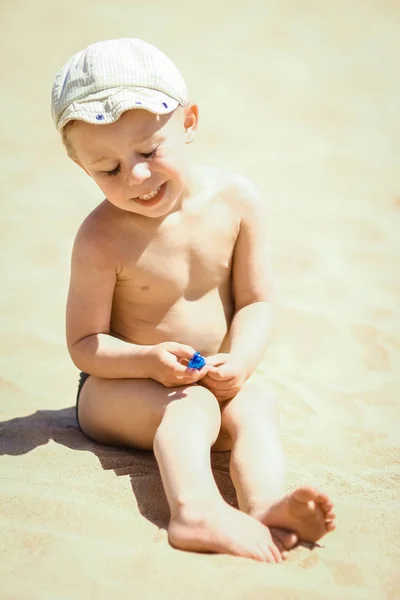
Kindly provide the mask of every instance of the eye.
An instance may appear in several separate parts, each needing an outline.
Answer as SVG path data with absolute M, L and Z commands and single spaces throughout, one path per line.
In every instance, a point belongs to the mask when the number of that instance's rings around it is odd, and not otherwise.
M 146 159 L 150 159 L 155 157 L 157 153 L 159 146 L 156 147 L 156 148 L 149 153 L 141 153 L 141 156 Z
M 119 163 L 113 170 L 109 171 L 105 171 L 105 173 L 109 176 L 115 176 L 119 174 L 121 170 L 121 164 Z

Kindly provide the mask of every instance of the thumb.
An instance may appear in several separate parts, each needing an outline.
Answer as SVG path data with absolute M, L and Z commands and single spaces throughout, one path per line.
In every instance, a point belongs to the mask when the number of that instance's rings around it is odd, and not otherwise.
M 180 358 L 184 358 L 189 360 L 192 358 L 196 351 L 190 346 L 189 345 L 172 342 L 171 342 L 168 348 L 168 351 L 175 355 L 176 357 Z
M 226 362 L 227 356 L 225 353 L 218 353 L 218 354 L 210 356 L 206 358 L 207 365 L 211 367 L 217 367 L 222 365 Z
M 210 367 L 208 373 L 211 378 L 217 381 L 224 381 L 230 379 L 234 376 L 234 370 L 232 366 L 228 363 L 217 367 Z

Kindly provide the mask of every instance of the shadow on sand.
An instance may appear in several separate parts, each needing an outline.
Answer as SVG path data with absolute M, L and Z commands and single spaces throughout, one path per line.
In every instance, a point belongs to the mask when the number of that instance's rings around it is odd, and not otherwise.
M 0 422 L 0 455 L 23 455 L 37 447 L 47 444 L 50 440 L 74 450 L 91 452 L 96 455 L 104 470 L 113 470 L 117 476 L 129 475 L 133 492 L 141 515 L 160 528 L 166 528 L 169 518 L 169 510 L 156 461 L 153 452 L 100 445 L 88 439 L 78 428 L 74 407 L 55 410 L 39 410 L 28 416 Z M 213 473 L 219 488 L 226 501 L 232 505 L 236 505 L 235 491 L 229 475 L 229 452 L 212 453 Z

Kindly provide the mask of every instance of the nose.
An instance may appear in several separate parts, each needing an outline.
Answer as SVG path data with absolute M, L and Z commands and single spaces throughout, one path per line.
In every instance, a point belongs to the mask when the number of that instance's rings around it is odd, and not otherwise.
M 139 184 L 151 177 L 151 173 L 146 162 L 139 162 L 134 164 L 131 170 L 129 177 L 129 184 L 134 185 Z

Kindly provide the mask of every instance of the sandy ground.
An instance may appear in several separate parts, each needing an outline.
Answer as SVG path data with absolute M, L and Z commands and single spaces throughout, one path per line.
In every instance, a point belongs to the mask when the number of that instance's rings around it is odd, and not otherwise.
M 71 0 L 67 3 L 3 1 L 1 5 L 1 231 L 0 452 L 1 600 L 203 599 L 400 599 L 399 562 L 399 495 L 398 442 L 400 363 L 400 262 L 399 103 L 400 3 L 381 0 L 210 2 L 142 2 Z M 150 453 L 120 451 L 92 444 L 77 430 L 73 408 L 78 374 L 67 356 L 64 339 L 64 313 L 71 245 L 79 223 L 101 198 L 91 181 L 66 159 L 50 118 L 49 92 L 56 71 L 71 54 L 97 39 L 138 36 L 163 48 L 181 68 L 201 109 L 201 132 L 192 148 L 193 160 L 217 164 L 251 177 L 262 188 L 268 208 L 268 229 L 277 293 L 277 321 L 272 345 L 257 373 L 257 382 L 280 393 L 289 487 L 315 481 L 331 493 L 337 505 L 338 530 L 327 538 L 323 549 L 296 548 L 284 566 L 267 566 L 234 557 L 185 554 L 169 548 L 165 531 L 169 513 L 155 462 Z M 214 457 L 215 476 L 228 500 L 234 499 L 225 454 Z

